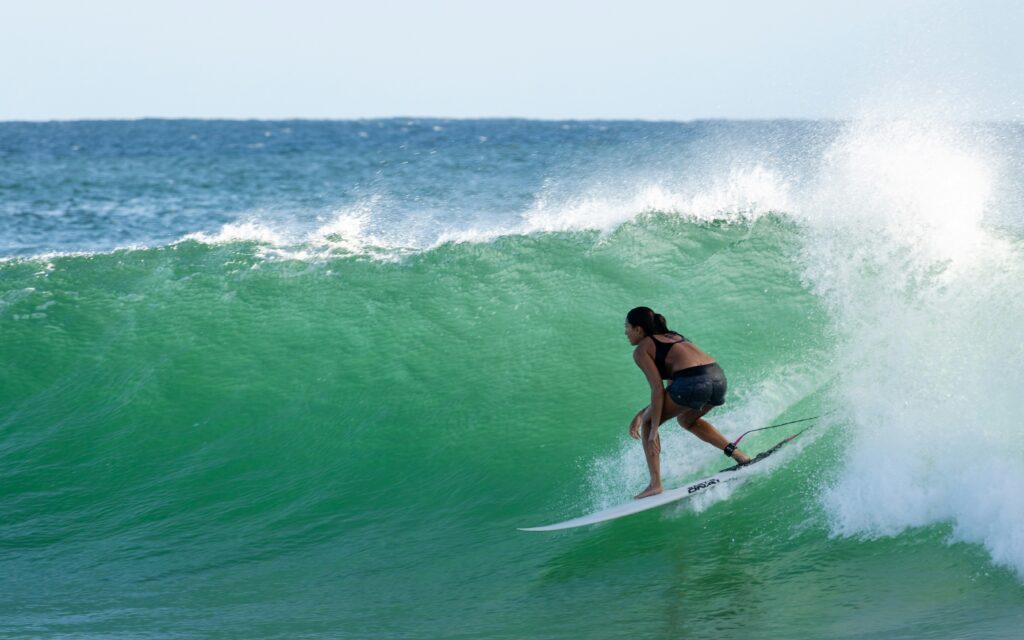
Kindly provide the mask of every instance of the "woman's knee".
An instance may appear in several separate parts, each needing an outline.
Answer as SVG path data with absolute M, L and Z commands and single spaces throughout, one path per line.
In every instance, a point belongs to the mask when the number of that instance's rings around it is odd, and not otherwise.
M 680 426 L 688 430 L 692 430 L 698 423 L 710 410 L 714 408 L 714 405 L 706 404 L 700 409 L 688 409 L 679 415 L 678 420 Z
M 697 420 L 699 417 L 693 410 L 687 410 L 680 414 L 677 419 L 678 424 L 684 429 L 691 430 L 696 424 Z

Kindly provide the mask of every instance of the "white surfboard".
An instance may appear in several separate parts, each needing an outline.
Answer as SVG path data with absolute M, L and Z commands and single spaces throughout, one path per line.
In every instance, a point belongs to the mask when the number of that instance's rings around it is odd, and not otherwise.
M 717 485 L 743 477 L 736 473 L 739 469 L 744 469 L 765 459 L 784 445 L 802 433 L 801 432 L 789 437 L 758 455 L 745 465 L 735 465 L 716 474 L 677 488 L 665 491 L 656 495 L 634 500 L 593 513 L 558 523 L 538 527 L 520 528 L 521 531 L 551 531 L 581 527 L 619 518 L 668 504 L 694 495 Z

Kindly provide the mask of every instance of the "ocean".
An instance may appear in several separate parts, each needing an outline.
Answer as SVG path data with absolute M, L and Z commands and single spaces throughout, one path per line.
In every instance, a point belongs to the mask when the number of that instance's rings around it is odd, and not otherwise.
M 1017 638 L 1024 620 L 1024 439 L 1024 125 L 949 121 L 906 113 L 836 121 L 722 121 L 666 122 L 396 119 L 349 121 L 91 121 L 0 124 L 0 638 L 118 638 Z M 730 380 L 727 402 L 706 417 L 731 439 L 752 428 L 819 415 L 810 430 L 743 478 L 665 508 L 587 528 L 551 533 L 519 532 L 629 500 L 648 482 L 643 454 L 626 427 L 650 394 L 622 330 L 627 310 L 650 305 L 721 364 Z M 669 423 L 662 428 L 662 468 L 667 488 L 713 473 L 729 463 L 720 452 Z M 741 445 L 750 454 L 767 448 L 802 425 L 751 433 Z

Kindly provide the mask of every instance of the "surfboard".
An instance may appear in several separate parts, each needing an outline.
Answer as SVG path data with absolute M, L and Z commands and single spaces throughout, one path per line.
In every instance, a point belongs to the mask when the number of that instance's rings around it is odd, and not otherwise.
M 732 481 L 742 477 L 737 471 L 748 468 L 764 460 L 805 431 L 805 429 L 785 439 L 766 450 L 758 454 L 747 463 L 735 465 L 722 470 L 716 474 L 674 489 L 664 491 L 660 494 L 638 499 L 566 521 L 544 526 L 524 528 L 518 528 L 522 531 L 552 531 L 587 526 L 623 517 L 658 507 L 690 497 L 723 483 Z

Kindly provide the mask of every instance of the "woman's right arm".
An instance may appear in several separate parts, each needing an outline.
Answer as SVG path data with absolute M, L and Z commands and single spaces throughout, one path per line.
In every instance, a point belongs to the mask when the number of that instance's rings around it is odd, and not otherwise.
M 664 395 L 664 387 L 661 376 L 653 359 L 639 344 L 634 351 L 634 359 L 638 367 L 643 371 L 651 389 L 650 418 L 651 427 L 648 436 L 649 441 L 654 442 L 657 437 L 658 430 L 660 426 L 663 409 Z

